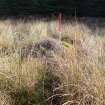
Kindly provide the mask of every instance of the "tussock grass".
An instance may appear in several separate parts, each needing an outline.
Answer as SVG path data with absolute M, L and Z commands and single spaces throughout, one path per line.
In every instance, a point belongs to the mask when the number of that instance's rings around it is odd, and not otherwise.
M 13 105 L 14 103 L 14 102 L 11 97 L 10 95 L 9 95 L 5 92 L 0 92 L 0 105 Z
M 62 31 L 61 33 L 57 31 L 57 21 L 46 22 L 39 20 L 35 21 L 25 22 L 23 20 L 15 21 L 6 20 L 0 22 L 0 92 L 1 90 L 0 99 L 0 105 L 105 105 L 105 62 L 105 36 L 100 36 L 96 34 L 99 30 L 96 25 L 96 29 L 94 32 L 85 24 L 79 22 L 77 23 L 73 22 L 68 22 L 64 21 L 62 25 Z M 22 50 L 24 48 L 31 53 L 37 53 L 40 56 L 35 56 L 33 57 L 30 53 L 27 57 L 23 57 L 17 52 Z M 63 54 L 56 53 L 53 49 L 54 45 L 56 49 L 59 45 L 63 50 L 61 53 Z M 33 47 L 34 43 L 36 45 L 38 41 L 37 50 L 35 46 Z M 50 39 L 48 43 L 42 40 L 47 40 Z M 52 42 L 53 39 L 56 43 Z M 48 44 L 43 44 L 44 42 Z M 61 37 L 61 40 L 58 38 Z M 31 46 L 31 48 L 28 47 Z M 28 52 L 22 52 L 27 53 Z M 6 95 L 6 97 L 3 96 Z M 57 47 L 56 45 L 57 42 Z

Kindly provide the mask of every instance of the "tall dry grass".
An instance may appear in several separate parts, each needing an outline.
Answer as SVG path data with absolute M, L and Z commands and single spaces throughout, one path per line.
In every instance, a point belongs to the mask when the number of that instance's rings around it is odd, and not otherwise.
M 69 22 L 64 21 L 62 25 L 62 33 L 58 32 L 57 27 L 57 20 L 48 22 L 39 20 L 35 21 L 25 22 L 21 20 L 17 21 L 6 20 L 0 22 L 0 90 L 3 94 L 0 94 L 0 105 L 105 105 L 105 48 L 105 36 L 100 36 L 96 34 L 99 30 L 98 26 L 94 32 L 85 24 L 80 22 L 76 23 L 75 21 Z M 42 41 L 43 37 L 45 39 L 47 38 L 54 39 L 58 42 L 62 43 L 63 51 L 63 55 L 57 54 L 54 51 L 51 57 L 41 56 L 33 58 L 34 57 L 29 56 L 26 58 L 21 59 L 21 57 L 18 53 L 18 50 L 21 50 L 23 48 L 38 42 L 41 38 Z M 5 93 L 10 102 L 8 102 L 6 98 L 1 98 Z M 4 104 L 5 100 L 7 102 Z M 59 37 L 61 38 L 59 41 Z

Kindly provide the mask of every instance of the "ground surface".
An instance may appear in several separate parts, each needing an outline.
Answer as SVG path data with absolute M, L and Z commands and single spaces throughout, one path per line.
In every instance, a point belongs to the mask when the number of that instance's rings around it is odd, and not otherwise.
M 105 23 L 104 19 L 86 18 L 78 19 L 72 19 L 72 21 L 68 20 L 63 20 L 61 32 L 59 32 L 58 27 L 58 23 L 56 20 L 50 21 L 38 20 L 34 20 L 26 22 L 26 21 L 20 19 L 15 21 L 9 20 L 4 20 L 0 21 L 0 105 L 105 105 L 105 27 Z

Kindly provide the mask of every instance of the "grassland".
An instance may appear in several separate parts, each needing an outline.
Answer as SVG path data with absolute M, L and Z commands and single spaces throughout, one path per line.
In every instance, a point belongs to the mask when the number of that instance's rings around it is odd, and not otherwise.
M 64 20 L 62 24 L 62 28 L 61 32 L 58 31 L 58 27 L 57 20 L 50 21 L 38 20 L 33 20 L 27 21 L 21 20 L 10 20 L 9 19 L 0 21 L 0 105 L 105 105 L 105 30 L 104 25 L 100 26 L 104 21 L 100 24 L 96 22 L 92 24 L 90 19 L 86 19 L 87 23 L 75 20 L 69 21 Z M 46 48 L 49 43 L 53 43 L 50 45 L 55 48 L 50 49 L 50 47 Z M 49 42 L 46 46 L 42 46 L 47 39 Z M 38 43 L 40 48 L 36 47 Z

